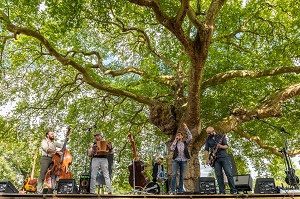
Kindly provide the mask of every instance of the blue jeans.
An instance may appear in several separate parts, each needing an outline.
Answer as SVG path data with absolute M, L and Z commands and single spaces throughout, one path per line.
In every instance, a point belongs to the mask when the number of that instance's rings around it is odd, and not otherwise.
M 215 164 L 215 172 L 217 180 L 219 187 L 219 193 L 224 194 L 225 194 L 225 189 L 224 178 L 222 170 L 223 169 L 227 177 L 229 186 L 230 188 L 230 193 L 234 193 L 238 191 L 236 190 L 235 186 L 234 181 L 232 173 L 232 169 L 231 163 L 227 157 L 223 157 L 221 158 L 217 158 Z
M 179 186 L 178 193 L 182 193 L 183 191 L 184 176 L 187 164 L 187 161 L 182 161 L 172 160 L 172 173 L 171 178 L 172 176 L 171 185 L 171 191 L 174 192 L 176 191 L 176 180 L 177 172 L 179 169 Z

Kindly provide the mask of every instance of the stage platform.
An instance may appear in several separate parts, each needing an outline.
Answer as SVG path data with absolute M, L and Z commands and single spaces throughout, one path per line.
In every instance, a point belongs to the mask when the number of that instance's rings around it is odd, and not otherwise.
M 272 194 L 228 194 L 224 195 L 214 194 L 210 194 L 208 195 L 204 194 L 196 195 L 198 194 L 182 195 L 153 195 L 149 194 L 143 195 L 145 194 L 132 195 L 128 194 L 124 195 L 112 194 L 113 195 L 103 194 L 20 194 L 4 193 L 0 193 L 0 199 L 76 199 L 100 199 L 98 198 L 105 199 L 138 199 L 140 198 L 159 199 L 212 199 L 216 198 L 225 199 L 244 198 L 251 199 L 289 199 L 287 198 L 294 199 L 300 199 L 300 193 L 294 193 L 288 192 L 290 193 Z

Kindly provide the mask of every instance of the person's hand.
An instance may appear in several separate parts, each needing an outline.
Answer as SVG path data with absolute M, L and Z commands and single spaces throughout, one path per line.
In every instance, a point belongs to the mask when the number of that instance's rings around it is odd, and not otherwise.
M 184 128 L 188 128 L 186 124 L 187 123 L 183 123 Z
M 63 154 L 62 151 L 57 151 L 56 153 L 60 155 L 61 156 Z
M 107 145 L 108 149 L 112 149 L 113 147 L 112 148 L 112 143 L 110 141 Z

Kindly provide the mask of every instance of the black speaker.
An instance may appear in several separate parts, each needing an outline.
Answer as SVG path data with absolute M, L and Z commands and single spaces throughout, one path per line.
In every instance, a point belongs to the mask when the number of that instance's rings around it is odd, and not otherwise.
M 248 191 L 252 191 L 252 185 L 253 181 L 251 176 L 249 175 L 251 174 L 247 174 L 245 175 L 239 175 L 233 176 L 236 189 L 239 191 L 247 192 Z
M 82 193 L 90 193 L 90 176 L 88 175 L 81 175 L 80 177 L 79 192 Z
M 277 190 L 276 190 L 274 178 L 258 178 L 257 177 L 255 186 L 254 191 L 254 193 L 257 194 L 268 194 L 277 193 Z
M 19 193 L 19 192 L 10 181 L 6 180 L 1 180 L 0 183 L 0 193 Z
M 195 193 L 198 194 L 215 194 L 216 192 L 215 179 L 212 177 L 198 177 L 198 178 L 195 189 Z
M 57 193 L 60 194 L 67 194 L 78 193 L 78 192 L 75 181 L 74 179 L 59 179 L 57 187 Z

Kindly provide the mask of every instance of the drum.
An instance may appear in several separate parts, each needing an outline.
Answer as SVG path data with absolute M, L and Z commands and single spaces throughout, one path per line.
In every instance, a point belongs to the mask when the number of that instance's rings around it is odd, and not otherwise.
M 158 184 L 154 182 L 151 182 L 147 184 L 144 190 L 148 193 L 153 194 L 160 194 L 160 188 Z

